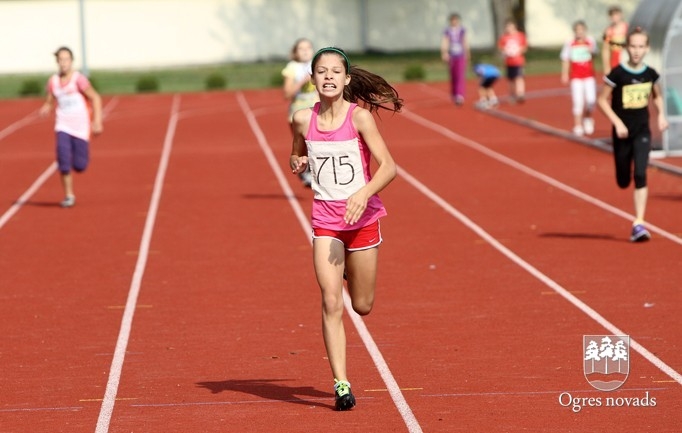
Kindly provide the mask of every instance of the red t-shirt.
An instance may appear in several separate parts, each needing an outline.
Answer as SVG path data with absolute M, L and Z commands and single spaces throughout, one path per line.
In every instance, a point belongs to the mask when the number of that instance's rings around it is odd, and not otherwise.
M 525 58 L 524 51 L 527 47 L 526 35 L 522 32 L 516 32 L 514 33 L 506 33 L 501 36 L 498 42 L 498 47 L 502 53 L 505 59 L 505 64 L 508 66 L 523 66 L 525 63 Z

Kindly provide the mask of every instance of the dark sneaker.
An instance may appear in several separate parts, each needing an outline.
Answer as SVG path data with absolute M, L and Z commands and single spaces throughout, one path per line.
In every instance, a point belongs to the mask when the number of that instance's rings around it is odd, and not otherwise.
M 349 410 L 355 406 L 356 402 L 354 397 L 351 391 L 351 386 L 349 382 L 345 381 L 339 381 L 335 379 L 335 383 L 334 387 L 335 391 L 335 404 L 336 410 L 342 411 Z
M 630 238 L 631 242 L 644 242 L 650 240 L 651 236 L 647 229 L 641 224 L 637 224 L 633 226 Z
M 67 196 L 60 204 L 61 207 L 64 208 L 69 208 L 74 206 L 75 204 L 75 196 Z

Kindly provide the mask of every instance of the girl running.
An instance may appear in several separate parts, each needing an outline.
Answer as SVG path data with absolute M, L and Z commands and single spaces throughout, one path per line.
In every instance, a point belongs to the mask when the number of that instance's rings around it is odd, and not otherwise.
M 386 211 L 377 194 L 387 186 L 396 175 L 396 165 L 379 131 L 371 113 L 381 108 L 397 113 L 403 104 L 396 90 L 381 77 L 351 65 L 344 51 L 328 46 L 318 51 L 312 58 L 312 80 L 320 96 L 320 101 L 313 108 L 296 111 L 293 118 L 294 136 L 289 165 L 295 175 L 310 167 L 314 197 L 312 208 L 313 248 L 314 267 L 322 298 L 323 337 L 335 384 L 335 405 L 338 411 L 351 409 L 355 404 L 346 370 L 346 339 L 342 317 L 344 309 L 343 282 L 345 277 L 354 310 L 361 315 L 368 315 L 373 307 L 377 269 L 378 247 L 382 241 L 378 219 L 386 215 Z M 371 157 L 379 164 L 373 176 L 370 171 Z M 357 101 L 362 101 L 367 108 L 358 107 Z
M 606 83 L 598 99 L 599 106 L 613 124 L 612 134 L 617 184 L 622 189 L 628 188 L 632 176 L 635 185 L 634 196 L 635 219 L 632 225 L 630 240 L 635 243 L 650 240 L 650 234 L 644 225 L 644 221 L 648 192 L 646 171 L 651 143 L 648 106 L 651 96 L 658 113 L 657 120 L 660 131 L 667 129 L 668 123 L 663 110 L 663 99 L 660 86 L 658 82 L 659 74 L 643 62 L 644 58 L 649 49 L 649 35 L 638 26 L 626 38 L 626 49 L 629 56 L 628 61 L 615 67 L 604 79 Z M 634 162 L 634 177 L 631 171 Z
M 66 47 L 61 47 L 55 53 L 58 66 L 58 73 L 53 75 L 49 80 L 47 86 L 47 98 L 39 112 L 42 117 L 50 112 L 56 103 L 56 122 L 55 126 L 57 162 L 65 197 L 60 206 L 67 208 L 75 205 L 75 197 L 71 171 L 81 172 L 85 170 L 89 162 L 89 143 L 90 133 L 98 134 L 102 132 L 102 109 L 100 96 L 90 83 L 86 76 L 72 69 L 73 59 L 72 51 Z M 88 100 L 92 105 L 93 116 L 91 124 Z
M 291 59 L 282 71 L 282 75 L 284 79 L 283 86 L 283 92 L 285 99 L 289 100 L 288 121 L 293 132 L 293 116 L 294 112 L 304 108 L 311 108 L 319 99 L 317 91 L 311 81 L 311 62 L 314 52 L 312 42 L 305 38 L 300 38 L 294 44 L 291 51 Z M 310 187 L 311 183 L 311 177 L 309 169 L 298 174 L 304 186 Z

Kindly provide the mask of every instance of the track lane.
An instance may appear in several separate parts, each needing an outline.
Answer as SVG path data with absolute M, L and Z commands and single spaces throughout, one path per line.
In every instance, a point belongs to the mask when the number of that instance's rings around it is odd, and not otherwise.
M 3 390 L 2 418 L 5 431 L 33 431 L 36 425 L 49 424 L 51 431 L 93 432 L 118 327 L 142 227 L 144 207 L 138 205 L 148 200 L 154 165 L 149 162 L 157 160 L 163 132 L 147 128 L 149 118 L 132 116 L 121 122 L 109 118 L 106 132 L 93 143 L 93 160 L 88 172 L 75 180 L 79 201 L 75 208 L 62 210 L 55 207 L 61 194 L 58 182 L 47 182 L 0 233 L 0 262 L 1 312 L 3 316 L 2 353 L 3 374 L 0 386 Z M 119 107 L 123 112 L 134 113 L 137 101 L 133 97 Z
M 244 431 L 271 431 L 273 425 L 310 425 L 313 431 L 329 425 L 333 400 L 319 327 L 318 295 L 310 268 L 310 245 L 300 231 L 283 194 L 243 116 L 236 108 L 234 93 L 217 93 L 208 95 L 184 96 L 173 149 L 152 246 L 159 254 L 149 258 L 139 302 L 152 307 L 136 315 L 129 349 L 131 353 L 123 372 L 119 396 L 128 400 L 116 402 L 110 432 L 124 431 L 140 426 L 147 431 L 166 431 L 168 425 L 191 425 L 192 429 L 212 431 L 233 428 Z M 389 407 L 378 412 L 388 425 L 400 425 L 400 418 Z M 368 421 L 371 413 L 359 413 L 358 425 Z M 284 123 L 278 125 L 283 134 L 289 134 Z M 214 112 L 203 109 L 206 105 L 218 108 Z

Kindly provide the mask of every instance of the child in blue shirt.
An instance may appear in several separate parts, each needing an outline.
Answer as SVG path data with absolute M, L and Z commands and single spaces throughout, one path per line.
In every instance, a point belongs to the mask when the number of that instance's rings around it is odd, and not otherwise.
M 492 64 L 479 63 L 474 65 L 474 73 L 480 78 L 479 87 L 479 100 L 476 105 L 480 108 L 492 108 L 497 106 L 499 102 L 493 87 L 495 82 L 498 80 L 501 75 L 500 70 Z

